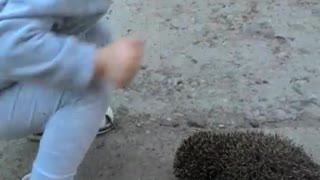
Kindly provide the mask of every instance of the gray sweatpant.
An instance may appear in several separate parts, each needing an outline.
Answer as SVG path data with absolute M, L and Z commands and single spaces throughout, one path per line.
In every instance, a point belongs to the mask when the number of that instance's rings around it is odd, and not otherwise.
M 79 165 L 84 157 L 95 137 L 102 119 L 108 106 L 108 94 L 110 92 L 105 82 L 101 82 L 92 85 L 88 90 L 80 92 L 67 90 L 62 87 L 50 87 L 44 84 L 30 83 L 18 83 L 4 90 L 0 91 L 0 139 L 11 139 L 24 137 L 33 133 L 44 131 L 39 150 L 33 165 L 31 176 L 31 180 L 73 180 Z M 107 30 L 100 22 L 83 35 L 80 35 L 86 40 L 101 45 L 108 43 L 111 39 Z

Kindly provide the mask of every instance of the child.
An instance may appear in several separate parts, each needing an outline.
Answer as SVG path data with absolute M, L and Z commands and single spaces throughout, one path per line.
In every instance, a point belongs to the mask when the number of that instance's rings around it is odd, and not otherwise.
M 143 54 L 143 43 L 138 40 L 126 38 L 120 39 L 106 46 L 110 39 L 99 20 L 109 7 L 108 0 L 0 0 L 0 121 L 0 139 L 10 139 L 24 137 L 33 133 L 44 132 L 37 156 L 33 164 L 32 172 L 22 179 L 27 180 L 73 180 L 78 167 L 94 139 L 108 106 L 108 95 L 112 86 L 123 87 L 130 82 L 138 70 Z

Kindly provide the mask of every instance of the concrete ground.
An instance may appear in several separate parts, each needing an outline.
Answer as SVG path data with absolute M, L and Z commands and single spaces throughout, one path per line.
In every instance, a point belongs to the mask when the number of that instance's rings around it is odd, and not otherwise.
M 86 158 L 80 168 L 76 180 L 126 180 L 130 179 L 139 180 L 176 180 L 173 175 L 172 168 L 175 151 L 181 140 L 191 133 L 200 129 L 190 128 L 181 123 L 179 126 L 171 127 L 163 125 L 160 123 L 152 123 L 139 127 L 134 123 L 130 122 L 129 119 L 123 119 L 119 124 L 120 128 L 104 137 L 98 138 L 93 145 Z M 24 140 L 5 143 L 1 143 L 0 148 L 0 178 L 4 180 L 18 180 L 19 177 L 30 170 L 30 165 L 35 155 L 37 145 Z M 274 129 L 263 129 L 268 133 L 279 133 L 284 136 L 293 139 L 296 143 L 304 146 L 307 153 L 313 157 L 315 162 L 320 163 L 320 130 L 317 128 L 278 128 Z
M 115 180 L 135 179 L 140 180 L 174 180 L 172 173 L 172 161 L 175 150 L 182 139 L 191 133 L 200 129 L 217 129 L 222 130 L 255 128 L 274 133 L 278 132 L 293 139 L 299 144 L 303 144 L 307 152 L 313 155 L 315 161 L 320 163 L 320 145 L 318 140 L 320 123 L 320 2 L 316 0 L 246 0 L 242 1 L 226 0 L 222 2 L 207 0 L 198 1 L 192 0 L 151 0 L 147 1 L 137 0 L 116 0 L 107 16 L 115 36 L 132 35 L 142 36 L 147 40 L 146 61 L 134 83 L 126 91 L 117 92 L 112 105 L 117 113 L 118 129 L 104 137 L 97 139 L 81 167 L 77 179 L 82 180 L 102 180 L 106 179 Z M 0 180 L 16 180 L 30 169 L 30 165 L 37 149 L 37 145 L 23 140 L 0 143 Z

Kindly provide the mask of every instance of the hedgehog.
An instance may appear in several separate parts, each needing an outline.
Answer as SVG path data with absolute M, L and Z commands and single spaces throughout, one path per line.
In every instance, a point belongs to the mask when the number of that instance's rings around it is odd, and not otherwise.
M 266 134 L 262 132 L 251 132 L 253 131 L 242 132 L 238 131 L 225 133 L 217 133 L 210 131 L 198 132 L 185 139 L 177 150 L 174 159 L 173 167 L 175 176 L 180 180 L 320 180 L 320 166 L 313 161 L 304 150 L 302 146 L 298 146 L 292 141 L 277 134 Z

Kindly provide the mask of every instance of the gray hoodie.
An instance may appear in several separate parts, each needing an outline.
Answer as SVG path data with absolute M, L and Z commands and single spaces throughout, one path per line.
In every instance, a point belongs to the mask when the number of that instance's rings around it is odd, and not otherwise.
M 94 73 L 94 53 L 97 45 L 77 39 L 74 35 L 86 31 L 90 27 L 95 24 L 108 9 L 110 5 L 110 0 L 0 0 L 0 90 L 7 87 L 16 82 L 29 81 L 37 81 L 49 84 L 55 86 L 60 86 L 79 89 L 88 87 Z

